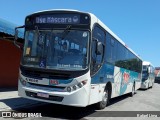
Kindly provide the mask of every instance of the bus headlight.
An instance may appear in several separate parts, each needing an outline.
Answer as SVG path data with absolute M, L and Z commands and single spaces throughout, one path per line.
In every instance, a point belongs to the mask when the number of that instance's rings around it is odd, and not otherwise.
M 72 90 L 72 88 L 71 87 L 67 87 L 67 92 L 71 92 Z
M 73 87 L 73 90 L 76 90 L 77 88 L 75 84 Z
M 83 87 L 87 82 L 87 80 L 86 80 L 79 82 L 79 83 L 72 86 L 68 86 L 66 89 L 68 93 L 69 92 L 74 91 Z
M 83 85 L 83 83 L 78 83 L 77 85 L 80 89 Z

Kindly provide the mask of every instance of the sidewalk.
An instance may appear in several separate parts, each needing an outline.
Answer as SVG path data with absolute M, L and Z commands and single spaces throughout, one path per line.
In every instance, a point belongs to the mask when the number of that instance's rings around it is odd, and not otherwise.
M 18 93 L 16 87 L 14 90 L 13 88 L 9 89 L 3 89 L 5 88 L 1 89 L 0 90 L 0 111 L 4 111 L 15 110 L 21 108 L 26 108 L 36 106 L 42 105 L 47 103 L 45 103 L 36 101 L 23 98 L 18 96 Z

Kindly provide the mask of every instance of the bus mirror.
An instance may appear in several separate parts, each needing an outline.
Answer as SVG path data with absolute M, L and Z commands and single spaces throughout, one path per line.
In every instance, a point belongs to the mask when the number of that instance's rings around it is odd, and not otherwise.
M 103 46 L 102 42 L 99 42 L 98 40 L 96 47 L 96 54 L 98 55 L 102 55 L 103 53 Z
M 20 32 L 16 29 L 18 28 L 15 28 L 15 34 L 14 41 L 14 45 L 19 48 L 21 48 L 17 43 L 18 36 L 18 32 Z
M 17 43 L 18 37 L 18 33 L 19 33 L 18 29 L 20 28 L 24 28 L 26 26 L 18 26 L 20 27 L 16 27 L 15 30 L 14 43 L 15 46 L 21 49 L 24 48 L 22 46 L 24 45 L 20 45 Z
M 16 28 L 15 33 L 15 42 L 18 38 L 18 32 L 19 32 Z

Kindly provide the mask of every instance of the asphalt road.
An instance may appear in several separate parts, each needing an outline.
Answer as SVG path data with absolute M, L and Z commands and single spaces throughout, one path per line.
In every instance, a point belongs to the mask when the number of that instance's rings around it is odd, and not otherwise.
M 146 120 L 146 118 L 150 117 L 150 119 L 159 119 L 154 117 L 156 117 L 156 115 L 160 115 L 160 83 L 155 83 L 153 87 L 147 90 L 138 90 L 136 94 L 132 97 L 128 96 L 130 95 L 125 95 L 112 99 L 110 105 L 105 108 L 106 109 L 100 110 L 96 110 L 93 105 L 83 108 L 81 108 L 66 106 L 51 104 L 40 105 L 40 106 L 29 108 L 24 108 L 13 110 L 14 112 L 29 113 L 41 113 L 42 117 L 40 118 L 28 118 L 31 119 L 35 119 L 39 120 L 48 119 L 78 119 L 87 120 L 85 119 L 95 120 L 99 119 L 104 120 L 109 120 L 120 119 L 117 117 L 123 117 L 124 120 L 127 120 L 130 116 L 132 120 L 133 119 L 137 120 L 136 116 L 140 116 L 139 118 L 143 120 Z M 157 111 L 158 112 L 153 112 L 153 111 Z M 29 119 L 27 118 L 22 118 L 25 119 Z M 147 117 L 145 116 L 143 115 L 147 115 Z M 134 116 L 135 118 L 131 117 Z M 124 117 L 127 116 L 129 117 Z

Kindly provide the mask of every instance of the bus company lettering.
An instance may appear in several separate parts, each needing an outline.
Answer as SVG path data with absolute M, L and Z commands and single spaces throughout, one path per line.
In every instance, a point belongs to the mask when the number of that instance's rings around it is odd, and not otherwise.
M 128 83 L 130 76 L 130 74 L 126 72 L 125 73 L 124 71 L 123 76 L 124 83 Z
M 26 78 L 26 80 L 27 82 L 38 83 L 38 80 L 36 79 L 30 78 Z
M 54 23 L 57 24 L 55 23 L 59 24 L 72 23 L 78 23 L 79 22 L 79 18 L 76 16 L 72 17 L 37 17 L 36 19 L 36 23 Z
M 108 80 L 109 79 L 113 79 L 115 77 L 112 75 L 107 75 Z
M 57 18 L 51 17 L 47 17 L 47 23 L 68 23 L 72 22 L 72 18 Z

